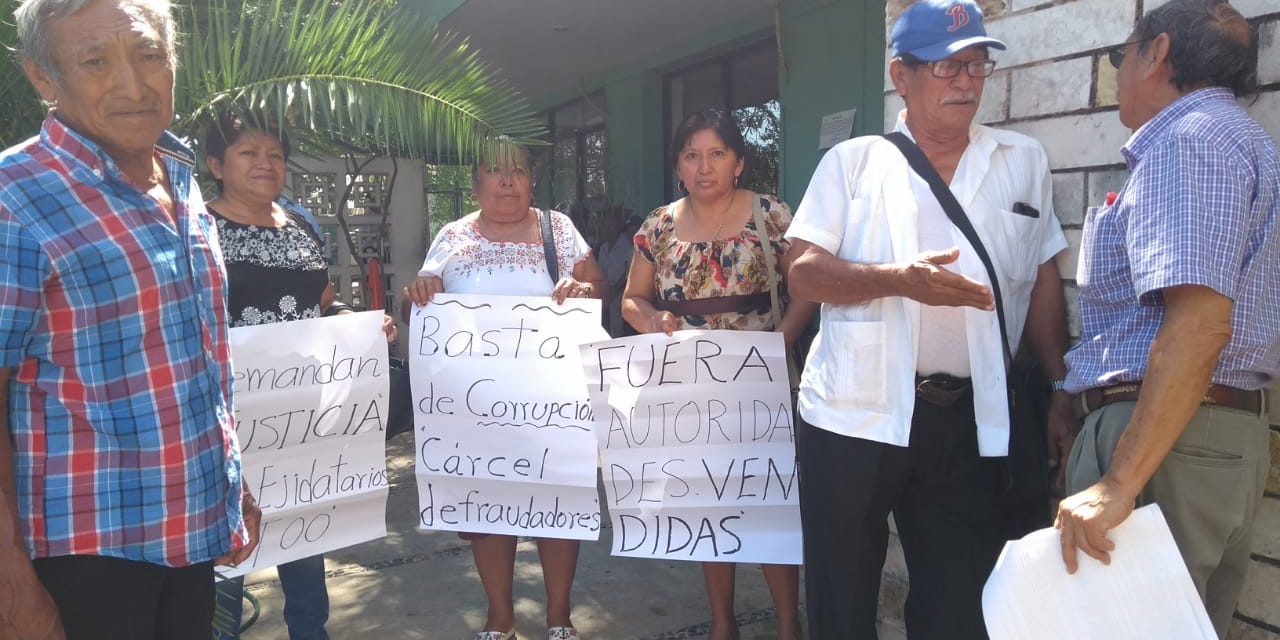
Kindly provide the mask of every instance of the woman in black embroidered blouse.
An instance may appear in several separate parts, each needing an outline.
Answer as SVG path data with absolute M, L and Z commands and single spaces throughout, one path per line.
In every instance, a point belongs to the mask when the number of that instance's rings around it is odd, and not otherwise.
M 207 166 L 219 185 L 220 194 L 206 205 L 215 218 L 228 281 L 228 310 L 232 328 L 304 319 L 351 312 L 336 296 L 329 278 L 323 240 L 305 212 L 287 208 L 278 202 L 283 191 L 289 146 L 287 137 L 272 128 L 261 129 L 247 128 L 238 118 L 229 117 L 209 132 L 205 146 Z M 292 639 L 326 640 L 329 607 L 322 554 L 278 565 L 277 569 L 285 595 L 284 617 Z M 242 604 L 243 578 L 222 582 L 220 601 L 238 626 Z M 383 322 L 388 342 L 395 339 L 396 326 L 389 316 Z M 218 638 L 238 638 L 238 633 L 220 632 Z

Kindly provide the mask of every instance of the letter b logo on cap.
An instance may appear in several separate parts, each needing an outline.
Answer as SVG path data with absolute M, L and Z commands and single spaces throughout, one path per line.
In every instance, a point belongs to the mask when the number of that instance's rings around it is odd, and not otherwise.
M 958 4 L 949 8 L 946 12 L 952 19 L 953 23 L 947 30 L 949 33 L 953 33 L 969 24 L 970 20 L 968 13 L 963 5 Z

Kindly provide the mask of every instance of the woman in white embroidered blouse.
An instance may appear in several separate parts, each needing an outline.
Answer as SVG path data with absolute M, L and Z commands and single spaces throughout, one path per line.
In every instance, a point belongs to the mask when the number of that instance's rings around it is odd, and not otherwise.
M 480 209 L 443 227 L 429 249 L 418 278 L 403 289 L 402 313 L 408 314 L 411 304 L 427 304 L 437 292 L 499 295 L 550 295 L 559 303 L 570 297 L 606 297 L 607 282 L 587 243 L 566 215 L 549 210 L 559 274 L 549 275 L 537 208 L 532 208 L 528 152 L 520 147 L 503 162 L 483 161 L 472 168 L 472 188 Z M 459 534 L 471 543 L 475 563 L 488 599 L 488 619 L 475 640 L 513 640 L 515 617 L 512 597 L 516 537 L 492 534 Z M 547 595 L 548 638 L 575 640 L 579 637 L 570 620 L 570 595 L 579 549 L 578 540 L 537 539 Z

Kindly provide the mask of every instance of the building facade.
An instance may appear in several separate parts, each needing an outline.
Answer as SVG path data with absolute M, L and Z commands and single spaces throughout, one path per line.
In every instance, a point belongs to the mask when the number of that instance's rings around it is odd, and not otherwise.
M 851 136 L 879 133 L 890 128 L 902 105 L 887 78 L 887 34 L 894 18 L 910 0 L 696 0 L 546 0 L 518 3 L 501 0 L 420 0 L 446 28 L 464 34 L 545 116 L 554 141 L 538 164 L 538 203 L 572 212 L 590 239 L 611 215 L 642 214 L 674 198 L 668 144 L 671 130 L 686 113 L 709 107 L 730 108 L 744 122 L 759 191 L 771 190 L 796 206 L 820 157 L 819 134 L 824 117 L 854 109 Z M 1127 174 L 1119 150 L 1131 134 L 1119 123 L 1115 99 L 1115 72 L 1106 61 L 1106 50 L 1126 40 L 1140 16 L 1166 0 L 979 0 L 988 16 L 988 32 L 1009 44 L 1009 50 L 993 53 L 1000 66 L 987 82 L 979 119 L 992 126 L 1020 131 L 1037 139 L 1046 147 L 1053 173 L 1055 208 L 1072 246 L 1059 262 L 1071 311 L 1072 336 L 1079 336 L 1074 279 L 1084 210 L 1121 185 Z M 1271 432 L 1273 469 L 1257 527 L 1253 564 L 1231 636 L 1238 639 L 1280 640 L 1280 426 Z M 1280 139 L 1280 4 L 1275 0 L 1231 0 L 1256 28 L 1260 37 L 1260 95 L 1245 104 L 1275 139 Z M 907 577 L 899 549 L 890 551 L 882 597 L 883 637 L 902 637 L 901 612 Z M 1280 424 L 1280 409 L 1272 408 L 1273 423 Z

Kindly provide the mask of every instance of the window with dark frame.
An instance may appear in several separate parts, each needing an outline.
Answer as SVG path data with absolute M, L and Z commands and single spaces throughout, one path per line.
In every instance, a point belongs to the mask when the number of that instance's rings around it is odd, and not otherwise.
M 546 113 L 547 127 L 552 133 L 551 146 L 534 150 L 534 193 L 539 205 L 559 210 L 572 218 L 579 229 L 590 238 L 594 238 L 599 216 L 608 206 L 608 190 L 605 118 L 605 96 L 603 92 L 596 92 L 553 108 Z

